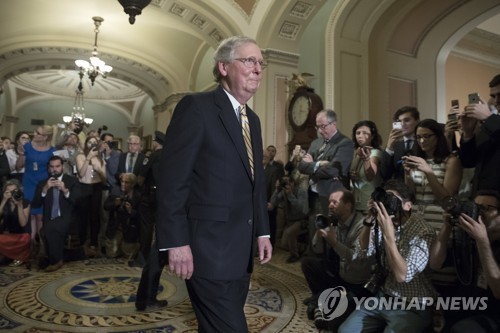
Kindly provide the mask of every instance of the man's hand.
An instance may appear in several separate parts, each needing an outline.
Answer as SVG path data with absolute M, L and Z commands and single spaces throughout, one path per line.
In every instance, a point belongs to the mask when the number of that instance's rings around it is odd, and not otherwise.
M 477 242 L 484 241 L 488 241 L 488 236 L 486 227 L 482 220 L 480 215 L 478 221 L 476 221 L 467 215 L 462 213 L 459 217 L 459 227 L 465 231 Z
M 387 148 L 391 150 L 394 150 L 394 143 L 403 139 L 403 133 L 401 129 L 392 129 L 390 133 L 389 132 L 389 137 L 387 141 Z
M 269 237 L 258 237 L 257 240 L 258 249 L 259 255 L 259 259 L 261 264 L 264 264 L 270 261 L 272 257 L 272 246 Z
M 169 270 L 173 273 L 178 277 L 182 279 L 190 279 L 193 273 L 194 269 L 192 253 L 189 245 L 168 249 L 169 255 Z
M 320 229 L 318 230 L 319 236 L 320 236 L 326 240 L 331 247 L 334 247 L 336 244 L 337 238 L 336 233 L 336 229 L 332 224 L 331 226 L 325 229 Z
M 389 216 L 385 207 L 381 202 L 374 202 L 374 206 L 378 212 L 377 216 L 377 220 L 380 228 L 383 234 L 385 239 L 394 239 L 395 234 L 394 231 L 394 226 L 392 220 L 392 216 Z
M 308 153 L 304 155 L 302 159 L 304 161 L 302 162 L 310 163 L 314 162 L 313 157 L 309 154 Z
M 464 115 L 468 117 L 476 119 L 480 121 L 483 121 L 487 119 L 492 114 L 487 103 L 482 99 L 480 97 L 480 103 L 476 104 L 470 104 L 465 107 L 464 111 Z

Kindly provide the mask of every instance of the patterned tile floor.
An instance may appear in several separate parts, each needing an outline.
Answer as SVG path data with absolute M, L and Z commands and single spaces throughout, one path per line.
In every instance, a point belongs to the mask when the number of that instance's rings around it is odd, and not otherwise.
M 23 267 L 0 267 L 0 330 L 19 333 L 114 332 L 178 332 L 187 333 L 196 332 L 197 323 L 183 282 L 165 272 L 162 276 L 159 299 L 168 299 L 169 307 L 153 311 L 137 312 L 134 307 L 135 293 L 142 269 L 129 267 L 123 261 L 106 259 L 93 259 L 65 264 L 63 268 L 53 273 L 40 272 L 33 268 L 29 271 Z M 256 265 L 245 309 L 250 332 L 317 332 L 312 322 L 307 320 L 306 308 L 301 301 L 310 294 L 300 269 L 300 263 L 285 264 L 288 253 L 282 250 L 276 249 L 271 265 Z

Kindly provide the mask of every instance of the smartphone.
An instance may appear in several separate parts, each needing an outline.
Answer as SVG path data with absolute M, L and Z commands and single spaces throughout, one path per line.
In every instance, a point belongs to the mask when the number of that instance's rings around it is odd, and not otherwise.
M 459 108 L 459 101 L 458 99 L 455 99 L 451 100 L 451 108 Z
M 394 129 L 396 129 L 401 130 L 402 128 L 402 123 L 398 121 L 399 122 L 393 122 L 392 127 Z
M 449 114 L 448 115 L 448 121 L 456 121 L 458 119 L 458 115 L 455 113 L 451 113 Z
M 468 98 L 469 104 L 478 104 L 480 102 L 479 95 L 478 93 L 472 93 L 468 95 Z

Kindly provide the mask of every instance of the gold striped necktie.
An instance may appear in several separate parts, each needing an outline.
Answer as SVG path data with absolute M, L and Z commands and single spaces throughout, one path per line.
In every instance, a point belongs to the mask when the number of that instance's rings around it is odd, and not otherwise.
M 247 152 L 251 171 L 252 176 L 252 180 L 254 177 L 254 164 L 252 146 L 250 133 L 250 129 L 247 115 L 245 105 L 240 105 L 239 110 L 241 123 L 242 125 L 242 132 Z

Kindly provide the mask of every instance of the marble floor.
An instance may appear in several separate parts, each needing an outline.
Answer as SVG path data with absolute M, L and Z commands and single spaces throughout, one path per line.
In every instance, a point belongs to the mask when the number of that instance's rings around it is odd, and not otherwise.
M 185 333 L 196 332 L 197 323 L 183 281 L 165 272 L 162 274 L 159 299 L 168 299 L 169 303 L 168 307 L 151 311 L 137 312 L 134 307 L 135 293 L 140 278 L 141 268 L 129 267 L 123 260 L 101 258 L 66 263 L 60 270 L 50 273 L 39 271 L 33 266 L 29 271 L 25 266 L 16 267 L 0 266 L 0 330 L 19 333 L 72 332 L 180 332 Z M 300 270 L 300 263 L 286 263 L 287 252 L 276 249 L 271 264 L 263 265 L 256 264 L 245 309 L 250 332 L 317 332 L 312 321 L 308 320 L 306 314 L 306 307 L 301 301 L 309 295 L 307 285 Z

